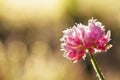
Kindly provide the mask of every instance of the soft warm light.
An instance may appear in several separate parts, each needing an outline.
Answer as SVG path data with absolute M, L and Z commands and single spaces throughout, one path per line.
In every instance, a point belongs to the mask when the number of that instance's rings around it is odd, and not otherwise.
M 14 22 L 15 24 L 17 20 L 18 21 L 27 21 L 32 20 L 34 21 L 38 19 L 38 20 L 42 19 L 43 21 L 43 19 L 48 21 L 48 19 L 56 19 L 60 18 L 60 17 L 62 14 L 64 10 L 63 2 L 65 1 L 61 0 L 5 0 L 3 4 L 4 6 L 3 5 L 2 10 L 1 12 L 3 17 L 10 21 Z
M 22 9 L 20 8 L 27 9 L 32 9 L 30 10 L 34 9 L 37 9 L 47 11 L 45 10 L 49 11 L 47 10 L 54 10 L 57 6 L 58 8 L 59 2 L 61 0 L 7 0 L 8 6 L 9 4 L 12 8 L 13 7 L 17 9 Z

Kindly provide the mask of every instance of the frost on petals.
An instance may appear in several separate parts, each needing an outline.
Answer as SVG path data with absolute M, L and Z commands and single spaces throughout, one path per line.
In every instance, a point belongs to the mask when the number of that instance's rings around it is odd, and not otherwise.
M 81 24 L 77 24 L 75 25 L 71 28 L 67 29 L 63 31 L 63 37 L 60 39 L 61 43 L 61 50 L 64 51 L 64 56 L 69 59 L 73 61 L 74 62 L 76 62 L 82 59 L 86 55 L 87 51 L 90 51 L 90 53 L 94 53 L 103 51 L 107 51 L 111 46 L 112 45 L 108 45 L 108 43 L 111 39 L 110 38 L 111 34 L 110 29 L 105 35 L 105 31 L 104 27 L 101 22 L 95 21 L 97 20 L 90 19 L 88 22 L 88 26 L 83 25 Z
M 88 25 L 90 32 L 89 31 L 88 41 L 89 39 L 88 44 L 89 44 L 91 45 L 86 47 L 90 48 L 89 47 L 94 51 L 92 53 L 98 52 L 105 51 L 111 47 L 111 45 L 108 45 L 108 43 L 111 39 L 110 38 L 111 34 L 110 30 L 106 33 L 108 34 L 105 34 L 105 30 L 103 25 L 101 25 L 103 24 L 95 20 L 92 19 L 87 22 L 89 22 Z
M 77 61 L 82 59 L 82 58 L 85 54 L 86 52 L 85 51 L 84 44 L 85 46 L 84 41 L 84 39 L 83 38 L 86 30 L 85 29 L 84 25 L 80 24 L 78 24 L 72 28 L 64 30 L 63 32 L 64 34 L 62 38 L 60 40 L 62 41 L 61 46 L 62 50 L 65 51 L 65 54 L 63 55 L 74 62 L 78 62 Z

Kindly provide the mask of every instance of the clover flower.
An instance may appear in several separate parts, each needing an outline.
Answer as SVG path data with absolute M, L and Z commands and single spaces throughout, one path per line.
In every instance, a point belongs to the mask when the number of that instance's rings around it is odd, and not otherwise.
M 81 23 L 79 24 L 74 25 L 72 28 L 67 29 L 63 31 L 63 37 L 59 40 L 62 42 L 61 45 L 61 50 L 64 51 L 64 57 L 65 57 L 73 61 L 74 62 L 76 62 L 80 60 L 86 56 L 87 55 L 85 54 L 89 52 L 94 54 L 94 53 L 98 52 L 107 51 L 111 46 L 112 45 L 107 43 L 111 40 L 110 37 L 111 36 L 110 29 L 105 35 L 105 31 L 104 27 L 101 22 L 99 22 L 96 20 L 90 19 L 88 22 L 88 26 L 82 25 Z
M 102 52 L 103 51 L 107 51 L 110 47 L 111 49 L 112 45 L 107 43 L 112 39 L 110 39 L 111 35 L 111 33 L 109 29 L 105 35 L 105 29 L 101 22 L 99 22 L 95 20 L 92 19 L 88 21 L 88 27 L 90 32 L 89 32 L 86 41 L 85 39 L 86 43 L 86 46 L 89 50 L 91 53 Z

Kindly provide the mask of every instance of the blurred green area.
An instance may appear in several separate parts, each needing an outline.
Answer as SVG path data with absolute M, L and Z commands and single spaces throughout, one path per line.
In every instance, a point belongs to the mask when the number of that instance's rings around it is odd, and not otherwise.
M 97 19 L 102 22 L 105 26 L 107 30 L 110 29 L 112 33 L 112 39 L 110 43 L 114 46 L 106 53 L 98 54 L 95 55 L 95 56 L 106 78 L 106 80 L 119 80 L 120 68 L 120 33 L 120 0 L 0 0 L 0 80 L 96 80 L 95 73 L 90 63 L 89 57 L 87 56 L 85 61 L 83 60 L 78 63 L 74 64 L 62 56 L 63 52 L 60 51 L 60 42 L 59 40 L 62 36 L 62 31 L 67 28 L 72 26 L 76 23 L 80 23 L 87 24 L 88 19 L 93 18 Z

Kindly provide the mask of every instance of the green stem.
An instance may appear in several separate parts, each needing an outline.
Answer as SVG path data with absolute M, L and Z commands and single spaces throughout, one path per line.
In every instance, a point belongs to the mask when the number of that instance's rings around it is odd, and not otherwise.
M 99 68 L 98 64 L 97 63 L 93 54 L 91 53 L 89 53 L 91 60 L 91 62 L 96 73 L 99 79 L 100 80 L 105 80 L 103 75 Z

